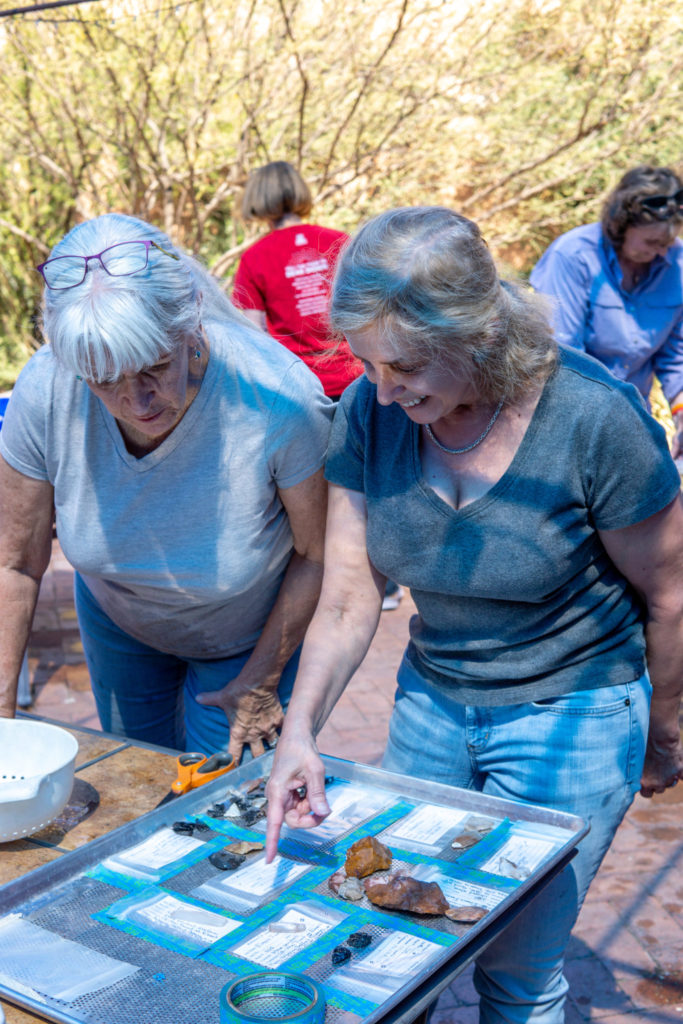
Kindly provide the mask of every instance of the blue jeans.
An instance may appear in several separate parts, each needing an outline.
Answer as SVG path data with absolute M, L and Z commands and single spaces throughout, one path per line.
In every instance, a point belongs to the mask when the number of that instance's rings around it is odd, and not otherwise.
M 473 980 L 480 997 L 480 1024 L 562 1024 L 567 986 L 563 973 L 565 947 L 588 888 L 639 785 L 645 749 L 651 688 L 647 674 L 636 681 L 524 704 L 495 707 L 464 706 L 420 676 L 404 658 L 398 674 L 398 690 L 382 767 L 511 800 L 536 804 L 583 817 L 590 822 L 590 833 L 580 842 L 578 854 L 478 958 Z
M 79 575 L 75 573 L 75 602 L 84 651 L 102 729 L 112 733 L 178 750 L 197 751 L 207 754 L 226 749 L 229 741 L 229 723 L 220 708 L 200 705 L 195 698 L 198 693 L 218 690 L 238 676 L 251 654 L 251 650 L 232 657 L 213 660 L 183 659 L 161 652 L 135 639 L 119 628 L 102 610 Z M 299 656 L 298 650 L 285 667 L 277 691 L 283 708 L 287 706 L 294 684 Z

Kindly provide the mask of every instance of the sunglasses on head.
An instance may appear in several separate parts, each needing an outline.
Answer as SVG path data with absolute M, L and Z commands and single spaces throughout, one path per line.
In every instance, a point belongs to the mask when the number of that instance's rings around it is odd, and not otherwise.
M 653 213 L 660 218 L 668 217 L 683 212 L 683 188 L 670 195 L 661 195 L 645 196 L 639 197 L 639 202 L 642 207 Z

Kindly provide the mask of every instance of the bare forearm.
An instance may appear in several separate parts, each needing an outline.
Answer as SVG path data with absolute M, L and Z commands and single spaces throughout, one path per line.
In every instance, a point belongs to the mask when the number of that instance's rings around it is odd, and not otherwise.
M 668 606 L 665 611 L 654 610 L 646 626 L 647 661 L 650 678 L 653 688 L 653 698 L 660 701 L 680 699 L 683 692 L 683 594 L 676 593 L 670 595 Z
M 310 733 L 314 738 L 323 726 L 347 684 L 365 656 L 377 628 L 381 609 L 381 595 L 370 594 L 367 601 L 359 594 L 347 602 L 341 603 L 332 597 L 328 604 L 324 594 L 306 635 L 295 688 L 284 727 L 294 733 Z
M 301 643 L 313 615 L 320 592 L 322 577 L 322 565 L 293 552 L 276 600 L 246 667 L 251 674 L 273 689 L 277 688 L 282 671 L 294 652 Z
M 15 713 L 17 682 L 30 631 L 39 589 L 39 583 L 31 577 L 13 570 L 3 569 L 0 573 L 0 593 L 2 597 L 2 609 L 0 613 L 0 717 L 13 717 Z

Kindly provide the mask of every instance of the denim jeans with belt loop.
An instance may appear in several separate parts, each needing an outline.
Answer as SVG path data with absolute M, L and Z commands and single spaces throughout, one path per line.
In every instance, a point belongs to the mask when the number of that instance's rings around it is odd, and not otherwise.
M 228 749 L 229 725 L 222 708 L 200 705 L 195 698 L 198 693 L 219 690 L 239 675 L 252 653 L 251 649 L 231 657 L 212 660 L 182 659 L 159 651 L 137 640 L 119 628 L 103 611 L 77 572 L 75 578 L 75 603 L 85 656 L 99 718 L 103 729 L 112 733 L 178 750 L 195 751 L 207 754 Z M 284 709 L 288 705 L 295 680 L 299 657 L 298 650 L 285 666 L 278 689 L 278 697 Z M 250 754 L 247 746 L 242 759 L 250 760 Z
M 634 681 L 523 704 L 484 707 L 460 704 L 447 689 L 426 681 L 404 657 L 398 673 L 398 685 L 387 747 L 382 764 L 384 768 L 515 801 L 535 804 L 582 817 L 590 823 L 590 832 L 580 841 L 577 855 L 478 958 L 473 980 L 480 997 L 480 1024 L 563 1024 L 567 983 L 563 974 L 565 948 L 587 890 L 639 786 L 645 752 L 651 688 L 647 673 Z

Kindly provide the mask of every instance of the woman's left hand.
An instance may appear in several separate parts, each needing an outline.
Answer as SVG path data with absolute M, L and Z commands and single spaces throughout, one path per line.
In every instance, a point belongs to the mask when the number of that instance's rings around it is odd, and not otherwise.
M 230 724 L 230 737 L 228 751 L 239 765 L 245 745 L 249 744 L 253 757 L 264 754 L 266 742 L 271 747 L 276 744 L 284 718 L 284 714 L 275 688 L 263 684 L 255 685 L 244 677 L 244 671 L 221 690 L 197 694 L 197 701 L 202 705 L 220 707 L 224 712 Z

